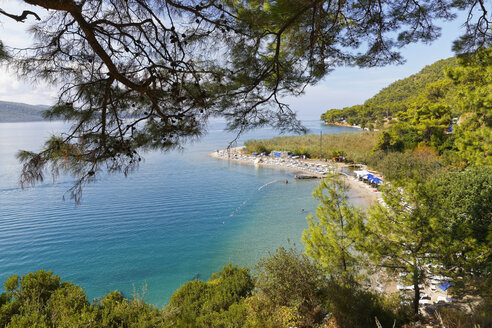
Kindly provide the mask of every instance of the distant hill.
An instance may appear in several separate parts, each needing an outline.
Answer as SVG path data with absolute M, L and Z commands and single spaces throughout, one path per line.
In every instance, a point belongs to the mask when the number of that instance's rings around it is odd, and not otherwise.
M 43 105 L 30 105 L 22 103 L 0 101 L 0 122 L 11 122 L 34 121 L 39 121 L 43 120 L 42 113 L 45 110 L 49 108 L 49 106 Z

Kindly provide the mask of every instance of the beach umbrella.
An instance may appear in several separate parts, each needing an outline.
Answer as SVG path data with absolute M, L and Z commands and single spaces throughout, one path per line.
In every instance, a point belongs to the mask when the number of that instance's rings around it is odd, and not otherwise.
M 374 178 L 373 178 L 371 182 L 373 183 L 378 184 L 382 183 L 382 180 L 376 177 Z
M 443 283 L 438 287 L 442 290 L 445 291 L 452 285 L 448 282 L 443 282 L 445 283 Z

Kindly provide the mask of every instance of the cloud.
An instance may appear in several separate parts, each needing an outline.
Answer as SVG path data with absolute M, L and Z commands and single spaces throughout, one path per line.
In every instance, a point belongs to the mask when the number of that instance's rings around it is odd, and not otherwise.
M 42 104 L 49 105 L 54 103 L 56 95 L 56 88 L 40 83 L 30 83 L 16 76 L 9 67 L 8 63 L 0 66 L 0 100 L 7 101 L 28 103 L 33 105 Z M 32 43 L 32 38 L 28 31 L 35 19 L 30 15 L 24 24 L 4 16 L 0 16 L 0 39 L 4 45 L 14 48 L 20 48 L 28 46 Z M 2 2 L 2 9 L 13 14 L 20 14 L 24 10 L 31 10 L 43 17 L 44 11 L 38 7 L 32 6 L 16 1 L 7 0 Z
M 31 84 L 24 81 L 3 69 L 0 72 L 0 100 L 4 101 L 19 102 L 35 105 L 41 104 L 46 105 L 52 105 L 56 100 L 56 89 L 43 84 Z
M 15 20 L 2 15 L 0 18 L 0 38 L 6 46 L 19 48 L 29 46 L 32 42 L 32 38 L 28 31 L 34 22 L 36 22 L 35 18 L 31 15 L 28 16 L 24 23 L 15 21 Z M 8 0 L 3 0 L 1 6 L 1 8 L 5 11 L 12 14 L 19 15 L 25 10 L 29 10 L 37 13 L 42 18 L 47 12 L 36 6 L 31 6 L 24 2 Z

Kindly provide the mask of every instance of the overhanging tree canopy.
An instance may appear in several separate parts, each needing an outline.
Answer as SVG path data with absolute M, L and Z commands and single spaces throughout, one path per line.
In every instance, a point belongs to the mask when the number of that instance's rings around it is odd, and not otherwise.
M 456 44 L 457 50 L 468 51 L 490 43 L 491 38 L 486 0 L 383 1 L 251 0 L 135 0 L 129 1 L 107 0 L 26 0 L 22 2 L 36 7 L 19 15 L 1 10 L 2 16 L 21 21 L 32 16 L 41 20 L 33 28 L 36 43 L 28 49 L 8 49 L 11 57 L 8 65 L 29 80 L 43 80 L 61 87 L 58 101 L 45 115 L 50 118 L 61 118 L 74 122 L 71 130 L 47 141 L 45 149 L 41 153 L 21 152 L 19 156 L 24 163 L 21 184 L 32 184 L 43 179 L 47 167 L 55 176 L 60 169 L 71 172 L 79 180 L 72 190 L 72 196 L 78 199 L 83 184 L 93 179 L 99 170 L 128 172 L 137 166 L 140 160 L 139 151 L 147 149 L 169 149 L 180 146 L 184 141 L 200 136 L 205 130 L 207 119 L 214 117 L 226 117 L 229 129 L 241 132 L 247 129 L 267 125 L 282 129 L 304 131 L 290 107 L 281 101 L 282 96 L 300 94 L 307 85 L 316 83 L 332 69 L 340 65 L 376 66 L 403 61 L 397 49 L 412 42 L 431 41 L 440 36 L 435 20 L 454 19 L 454 9 L 468 9 L 467 32 Z

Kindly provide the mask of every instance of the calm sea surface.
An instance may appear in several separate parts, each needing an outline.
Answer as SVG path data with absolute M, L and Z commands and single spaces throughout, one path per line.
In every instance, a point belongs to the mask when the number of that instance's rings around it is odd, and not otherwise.
M 112 290 L 119 290 L 128 296 L 147 285 L 145 300 L 159 306 L 165 305 L 171 295 L 181 284 L 196 277 L 205 280 L 229 262 L 250 267 L 280 245 L 295 244 L 302 249 L 301 234 L 306 227 L 305 216 L 315 210 L 316 204 L 310 194 L 318 181 L 297 181 L 293 179 L 295 172 L 274 168 L 261 168 L 212 158 L 206 155 L 216 149 L 226 148 L 233 135 L 222 131 L 223 123 L 210 123 L 208 135 L 198 142 L 187 146 L 184 152 L 147 153 L 140 169 L 126 178 L 121 175 L 109 176 L 85 188 L 82 205 L 75 207 L 72 201 L 62 201 L 63 194 L 71 186 L 72 180 L 66 176 L 53 184 L 49 179 L 34 188 L 21 190 L 17 184 L 20 167 L 14 156 L 19 149 L 38 150 L 47 136 L 66 127 L 62 122 L 37 122 L 33 123 L 0 123 L 0 282 L 12 274 L 22 274 L 40 269 L 51 270 L 66 280 L 82 285 L 91 299 L 102 296 Z M 314 133 L 337 133 L 357 130 L 348 128 L 323 126 L 317 121 L 306 121 L 305 125 Z M 274 130 L 262 129 L 246 134 L 241 140 L 276 136 Z

